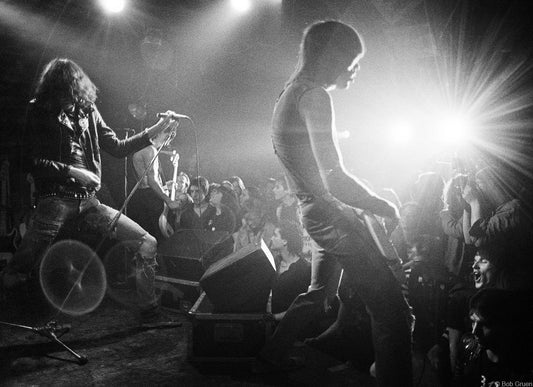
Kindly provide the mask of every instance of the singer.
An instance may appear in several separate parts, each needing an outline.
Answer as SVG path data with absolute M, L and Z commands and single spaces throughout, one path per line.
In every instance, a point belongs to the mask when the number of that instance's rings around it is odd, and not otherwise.
M 77 217 L 89 209 L 96 212 L 110 224 L 117 214 L 116 210 L 100 203 L 95 194 L 99 190 L 101 181 L 101 148 L 115 157 L 123 157 L 151 145 L 151 141 L 162 132 L 176 127 L 177 123 L 170 115 L 170 111 L 153 126 L 125 140 L 119 140 L 112 129 L 106 125 L 95 104 L 97 97 L 97 88 L 78 64 L 68 59 L 54 59 L 45 66 L 35 91 L 34 98 L 30 103 L 26 134 L 28 163 L 35 180 L 38 201 L 33 222 L 12 259 L 0 275 L 0 288 L 11 289 L 37 279 L 39 262 L 67 221 Z M 133 241 L 139 311 L 140 323 L 146 327 L 156 327 L 177 325 L 175 321 L 170 320 L 160 312 L 154 290 L 157 242 L 154 237 L 123 214 L 118 220 L 114 233 L 119 241 Z

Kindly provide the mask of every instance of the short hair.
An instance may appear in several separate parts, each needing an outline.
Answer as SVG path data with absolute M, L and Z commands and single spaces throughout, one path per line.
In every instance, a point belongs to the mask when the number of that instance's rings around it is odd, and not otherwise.
M 189 190 L 191 186 L 196 186 L 203 191 L 204 194 L 207 195 L 209 191 L 209 183 L 208 179 L 202 176 L 198 176 L 193 178 L 190 180 Z
M 279 226 L 280 234 L 281 238 L 287 241 L 287 248 L 290 253 L 296 255 L 301 255 L 303 247 L 303 234 L 300 226 L 293 222 L 287 221 L 280 221 Z

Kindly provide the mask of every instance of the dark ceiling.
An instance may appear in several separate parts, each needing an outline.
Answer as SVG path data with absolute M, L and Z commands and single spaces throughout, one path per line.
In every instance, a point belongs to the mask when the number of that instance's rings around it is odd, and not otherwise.
M 416 67 L 445 60 L 438 51 L 445 46 L 454 49 L 450 52 L 467 54 L 488 35 L 495 34 L 504 39 L 504 44 L 495 48 L 501 56 L 530 55 L 532 35 L 529 20 L 531 13 L 531 1 L 389 0 L 285 0 L 277 5 L 270 0 L 253 0 L 254 6 L 249 14 L 238 17 L 227 12 L 226 0 L 131 0 L 123 16 L 105 17 L 96 1 L 15 0 L 0 2 L 0 65 L 2 153 L 16 155 L 23 146 L 25 107 L 40 69 L 50 59 L 57 56 L 71 57 L 85 69 L 100 89 L 99 106 L 106 121 L 115 128 L 131 127 L 138 129 L 152 123 L 157 112 L 169 109 L 194 117 L 196 128 L 185 123 L 174 144 L 183 155 L 184 168 L 192 170 L 196 164 L 195 154 L 199 152 L 201 173 L 217 179 L 236 174 L 253 180 L 259 167 L 266 176 L 277 169 L 270 147 L 269 134 L 270 116 L 275 99 L 295 64 L 298 42 L 304 26 L 317 19 L 337 18 L 354 24 L 364 36 L 368 47 L 367 76 L 377 84 L 387 84 L 402 71 L 403 61 L 397 60 L 385 70 L 382 64 L 391 30 L 423 25 L 428 26 L 435 48 L 418 57 Z M 145 123 L 132 118 L 127 108 L 130 103 L 145 103 L 149 114 Z M 528 77 L 523 83 L 530 86 Z

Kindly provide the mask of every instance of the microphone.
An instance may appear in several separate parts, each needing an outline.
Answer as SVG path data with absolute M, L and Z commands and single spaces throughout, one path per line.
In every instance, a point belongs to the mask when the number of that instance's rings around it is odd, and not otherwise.
M 157 118 L 164 118 L 168 116 L 169 116 L 173 119 L 177 120 L 181 118 L 184 119 L 189 119 L 190 121 L 190 117 L 185 115 L 174 113 L 157 113 Z

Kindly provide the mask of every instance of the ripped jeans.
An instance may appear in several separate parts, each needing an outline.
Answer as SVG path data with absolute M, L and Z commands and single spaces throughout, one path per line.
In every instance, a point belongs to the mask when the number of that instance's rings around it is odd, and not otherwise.
M 41 260 L 62 230 L 63 226 L 89 211 L 92 217 L 97 220 L 99 231 L 104 231 L 117 214 L 117 210 L 100 203 L 96 197 L 85 199 L 63 198 L 55 196 L 40 199 L 33 216 L 32 223 L 24 236 L 20 246 L 6 268 L 6 272 L 23 274 L 27 276 L 35 275 Z M 157 241 L 145 230 L 125 215 L 121 215 L 113 232 L 113 237 L 121 242 L 125 242 L 131 247 L 135 254 L 136 280 L 139 308 L 142 310 L 152 308 L 157 304 L 154 287 L 157 245 Z

